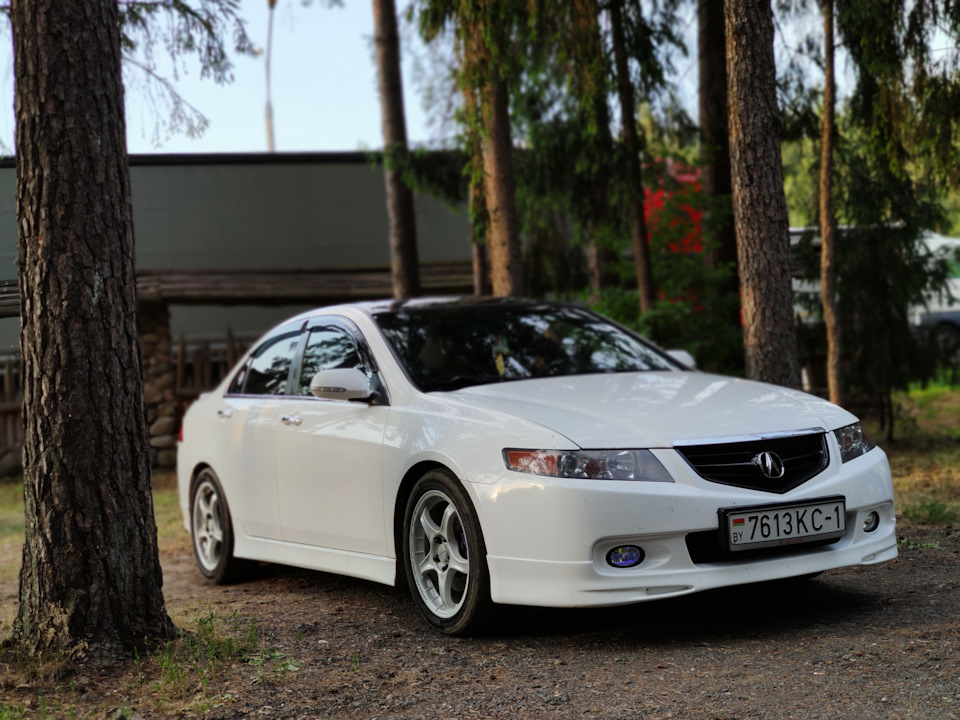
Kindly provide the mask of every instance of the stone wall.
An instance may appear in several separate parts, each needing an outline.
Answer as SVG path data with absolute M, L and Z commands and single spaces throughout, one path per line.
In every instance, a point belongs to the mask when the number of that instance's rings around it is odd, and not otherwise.
M 176 467 L 176 453 L 178 426 L 177 407 L 175 391 L 175 370 L 173 360 L 168 305 L 160 302 L 140 302 L 138 319 L 143 362 L 144 392 L 150 449 L 154 467 L 171 468 Z

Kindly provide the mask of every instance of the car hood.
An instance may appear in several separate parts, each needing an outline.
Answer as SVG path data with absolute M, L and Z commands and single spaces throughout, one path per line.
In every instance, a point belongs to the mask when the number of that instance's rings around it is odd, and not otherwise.
M 697 372 L 668 371 L 587 375 L 525 380 L 471 387 L 442 395 L 478 408 L 508 413 L 551 429 L 565 436 L 582 448 L 599 449 L 622 447 L 665 448 L 680 442 L 748 436 L 813 428 L 834 429 L 857 421 L 852 414 L 822 399 L 794 390 L 757 382 Z

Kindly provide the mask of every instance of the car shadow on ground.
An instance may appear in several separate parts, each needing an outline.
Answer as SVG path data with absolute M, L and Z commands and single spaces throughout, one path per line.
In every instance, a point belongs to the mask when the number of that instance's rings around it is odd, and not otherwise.
M 673 645 L 679 642 L 751 638 L 806 631 L 817 631 L 829 626 L 873 624 L 888 602 L 884 594 L 858 578 L 827 573 L 819 577 L 766 582 L 707 591 L 683 596 L 609 608 L 568 609 L 496 606 L 490 628 L 482 635 L 486 638 L 519 641 L 526 637 L 567 641 L 576 636 L 606 637 L 635 641 L 648 646 Z M 341 606 L 367 605 L 369 612 L 390 613 L 407 631 L 434 633 L 418 615 L 405 585 L 393 588 L 353 578 L 264 564 L 252 582 L 265 594 L 281 591 L 298 597 L 297 603 L 308 604 L 319 595 Z
M 510 608 L 500 629 L 500 635 L 568 635 L 573 634 L 610 635 L 642 641 L 644 645 L 673 644 L 679 642 L 764 636 L 808 630 L 852 622 L 860 625 L 884 608 L 884 598 L 880 593 L 847 588 L 832 583 L 828 575 L 816 578 L 765 582 L 707 591 L 678 597 L 609 608 L 577 609 Z

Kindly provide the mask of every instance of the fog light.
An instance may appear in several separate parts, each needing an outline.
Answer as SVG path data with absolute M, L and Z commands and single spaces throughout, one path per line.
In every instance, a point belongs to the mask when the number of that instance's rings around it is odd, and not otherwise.
M 872 511 L 864 520 L 862 526 L 863 531 L 867 533 L 872 533 L 879 527 L 880 521 L 879 515 L 876 511 Z
M 607 553 L 606 558 L 607 563 L 613 567 L 620 568 L 628 568 L 636 566 L 643 561 L 645 555 L 642 549 L 636 546 L 628 545 L 615 547 Z

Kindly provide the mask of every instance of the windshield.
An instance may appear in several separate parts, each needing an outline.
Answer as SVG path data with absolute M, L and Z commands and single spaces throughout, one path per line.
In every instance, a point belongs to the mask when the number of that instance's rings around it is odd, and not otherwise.
M 583 374 L 678 369 L 668 359 L 642 341 L 599 316 L 579 308 L 557 305 L 478 304 L 474 305 L 415 306 L 379 313 L 374 317 L 411 379 L 424 391 L 453 390 L 467 386 L 531 378 Z

